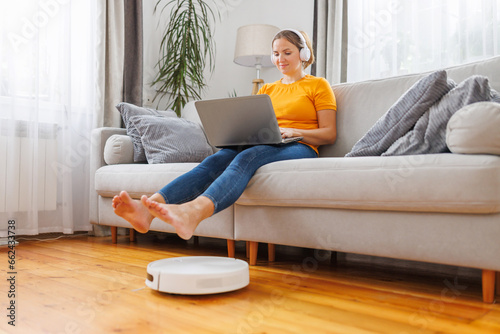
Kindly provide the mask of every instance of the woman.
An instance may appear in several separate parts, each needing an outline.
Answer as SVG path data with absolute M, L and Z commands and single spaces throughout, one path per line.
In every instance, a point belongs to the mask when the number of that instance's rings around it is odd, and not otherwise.
M 334 143 L 336 136 L 336 104 L 334 95 L 329 84 L 325 79 L 308 75 L 303 71 L 314 62 L 310 40 L 306 34 L 292 29 L 279 31 L 272 41 L 272 60 L 283 76 L 280 80 L 270 84 L 264 84 L 258 94 L 269 94 L 274 107 L 283 138 L 301 136 L 303 141 L 284 145 L 260 145 L 239 149 L 225 148 L 207 158 L 191 171 L 179 177 L 150 197 L 143 195 L 141 200 L 133 200 L 125 190 L 113 198 L 114 212 L 131 223 L 138 232 L 144 233 L 148 231 L 152 220 L 156 217 L 173 226 L 180 237 L 189 240 L 200 222 L 235 203 L 258 168 L 272 162 L 292 159 L 313 158 L 318 156 L 317 146 Z

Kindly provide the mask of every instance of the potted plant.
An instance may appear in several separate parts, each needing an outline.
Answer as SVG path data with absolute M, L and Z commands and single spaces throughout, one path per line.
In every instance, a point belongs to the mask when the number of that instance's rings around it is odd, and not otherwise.
M 160 101 L 165 95 L 169 95 L 169 105 L 179 116 L 181 110 L 190 98 L 201 99 L 201 93 L 206 86 L 204 72 L 207 65 L 210 72 L 214 71 L 215 46 L 212 27 L 215 22 L 215 14 L 205 0 L 170 0 L 161 6 L 161 15 L 165 10 L 170 9 L 169 21 L 164 30 L 160 46 L 160 57 L 157 64 L 158 72 L 151 85 L 157 87 L 157 92 L 153 101 L 160 95 Z M 164 1 L 158 0 L 155 7 L 155 13 Z

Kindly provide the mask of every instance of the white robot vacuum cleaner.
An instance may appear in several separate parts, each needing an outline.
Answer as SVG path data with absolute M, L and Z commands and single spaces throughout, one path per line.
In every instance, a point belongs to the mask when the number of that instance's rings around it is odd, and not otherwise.
M 159 260 L 149 263 L 147 267 L 147 274 L 146 285 L 152 289 L 172 294 L 198 295 L 219 293 L 233 291 L 243 288 L 249 284 L 249 267 L 247 262 L 232 258 L 208 256 L 190 256 L 186 257 L 178 257 Z

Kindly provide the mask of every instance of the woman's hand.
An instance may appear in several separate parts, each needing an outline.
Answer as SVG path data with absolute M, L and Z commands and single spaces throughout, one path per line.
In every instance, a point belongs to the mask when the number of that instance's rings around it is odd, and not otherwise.
M 302 141 L 309 144 L 318 146 L 328 144 L 333 144 L 336 139 L 336 110 L 322 110 L 317 112 L 318 118 L 318 129 L 308 129 L 280 128 L 282 138 L 299 137 L 303 137 Z
M 280 128 L 281 135 L 283 139 L 294 137 L 299 137 L 301 136 L 297 131 L 296 133 L 296 129 L 290 128 Z

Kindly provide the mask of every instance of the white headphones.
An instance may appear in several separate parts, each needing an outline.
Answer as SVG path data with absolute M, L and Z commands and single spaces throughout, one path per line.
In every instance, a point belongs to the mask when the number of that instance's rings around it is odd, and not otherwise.
M 294 29 L 281 29 L 275 36 L 279 34 L 280 32 L 285 31 L 290 31 L 296 34 L 300 39 L 303 46 L 304 47 L 300 48 L 299 53 L 301 61 L 307 61 L 309 60 L 311 56 L 311 52 L 307 45 L 306 41 L 303 35 L 298 30 Z M 276 66 L 276 61 L 275 57 L 274 52 L 272 52 L 271 56 L 271 60 Z

